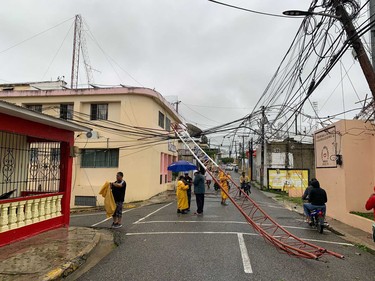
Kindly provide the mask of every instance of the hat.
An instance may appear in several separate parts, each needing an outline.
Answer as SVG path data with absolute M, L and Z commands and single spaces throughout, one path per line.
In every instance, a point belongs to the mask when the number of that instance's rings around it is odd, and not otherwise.
M 190 173 L 187 171 L 184 172 L 185 175 Z

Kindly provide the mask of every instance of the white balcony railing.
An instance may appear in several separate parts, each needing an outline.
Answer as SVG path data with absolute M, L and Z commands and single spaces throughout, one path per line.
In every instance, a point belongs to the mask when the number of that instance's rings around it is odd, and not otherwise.
M 27 197 L 23 200 L 19 200 L 11 202 L 0 203 L 0 233 L 36 223 L 53 218 L 61 216 L 61 206 L 62 194 L 58 195 L 55 195 L 43 197 L 38 196 L 37 198 L 27 198 Z

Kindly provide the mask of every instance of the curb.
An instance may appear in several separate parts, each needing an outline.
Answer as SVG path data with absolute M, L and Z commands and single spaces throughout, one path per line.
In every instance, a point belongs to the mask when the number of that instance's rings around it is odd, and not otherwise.
M 60 266 L 55 268 L 47 273 L 43 278 L 42 281 L 50 281 L 59 279 L 59 278 L 68 276 L 71 273 L 76 270 L 82 265 L 84 264 L 88 256 L 92 250 L 96 247 L 99 242 L 101 238 L 101 234 L 98 232 L 96 232 L 94 238 L 93 238 L 91 243 L 84 248 L 75 258 L 68 262 Z

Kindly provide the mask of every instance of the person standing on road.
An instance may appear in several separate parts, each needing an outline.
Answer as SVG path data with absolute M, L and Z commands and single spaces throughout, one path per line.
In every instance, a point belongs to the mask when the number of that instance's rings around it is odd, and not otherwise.
M 366 210 L 370 210 L 373 209 L 374 213 L 374 220 L 375 222 L 375 193 L 374 192 L 373 194 L 369 197 L 369 198 L 366 203 L 365 206 Z M 374 222 L 372 228 L 373 230 L 373 240 L 375 243 L 375 224 Z M 374 186 L 374 191 L 375 192 L 375 188 Z
M 185 179 L 185 177 L 181 175 L 179 178 L 177 185 L 177 189 L 176 193 L 177 197 L 177 213 L 180 214 L 187 214 L 188 204 L 187 189 L 188 191 L 189 187 L 186 182 Z
M 194 181 L 193 180 L 194 186 L 194 194 L 195 192 L 197 206 L 197 210 L 194 214 L 199 216 L 202 215 L 203 215 L 204 201 L 205 191 L 205 179 L 202 169 L 201 171 L 195 174 Z
M 306 221 L 310 223 L 310 212 L 314 209 L 321 208 L 325 215 L 326 212 L 326 208 L 325 204 L 327 201 L 327 195 L 324 189 L 320 187 L 320 185 L 319 181 L 315 179 L 311 181 L 311 186 L 313 187 L 310 192 L 308 198 L 309 203 L 304 203 L 303 206 L 306 217 Z
M 188 172 L 185 172 L 184 175 L 185 175 L 184 177 L 185 181 L 188 186 L 187 195 L 188 201 L 188 205 L 187 212 L 190 212 L 191 198 L 191 194 L 193 179 L 189 176 Z
M 123 178 L 123 174 L 122 172 L 118 172 L 116 176 L 116 181 L 112 183 L 111 184 L 112 193 L 115 201 L 116 207 L 115 211 L 113 215 L 113 219 L 112 228 L 118 228 L 122 227 L 121 221 L 122 219 L 122 213 L 125 195 L 126 189 L 126 183 L 124 179 Z
M 219 174 L 219 179 L 221 187 L 221 204 L 227 206 L 228 204 L 226 201 L 228 197 L 226 193 L 225 192 L 229 193 L 229 186 L 228 184 L 229 176 L 227 175 L 222 171 L 220 171 Z
M 209 170 L 210 171 L 205 173 L 205 178 L 208 189 L 210 189 L 210 186 L 212 182 L 212 177 L 210 173 L 211 171 L 210 167 Z

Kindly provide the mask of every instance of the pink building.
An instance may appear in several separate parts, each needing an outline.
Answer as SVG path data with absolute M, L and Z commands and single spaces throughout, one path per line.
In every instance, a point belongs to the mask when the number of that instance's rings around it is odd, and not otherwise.
M 87 132 L 91 129 L 63 120 L 59 119 L 8 103 L 0 101 L 0 229 L 0 246 L 41 233 L 48 230 L 69 225 L 71 188 L 74 132 Z
M 315 133 L 316 177 L 320 181 L 321 185 L 327 192 L 328 197 L 327 210 L 327 215 L 349 225 L 363 230 L 372 234 L 371 226 L 372 224 L 371 220 L 349 213 L 352 212 L 367 212 L 365 209 L 365 204 L 370 194 L 373 193 L 373 187 L 375 183 L 375 126 L 369 122 L 367 123 L 360 120 L 342 120 L 329 127 Z

